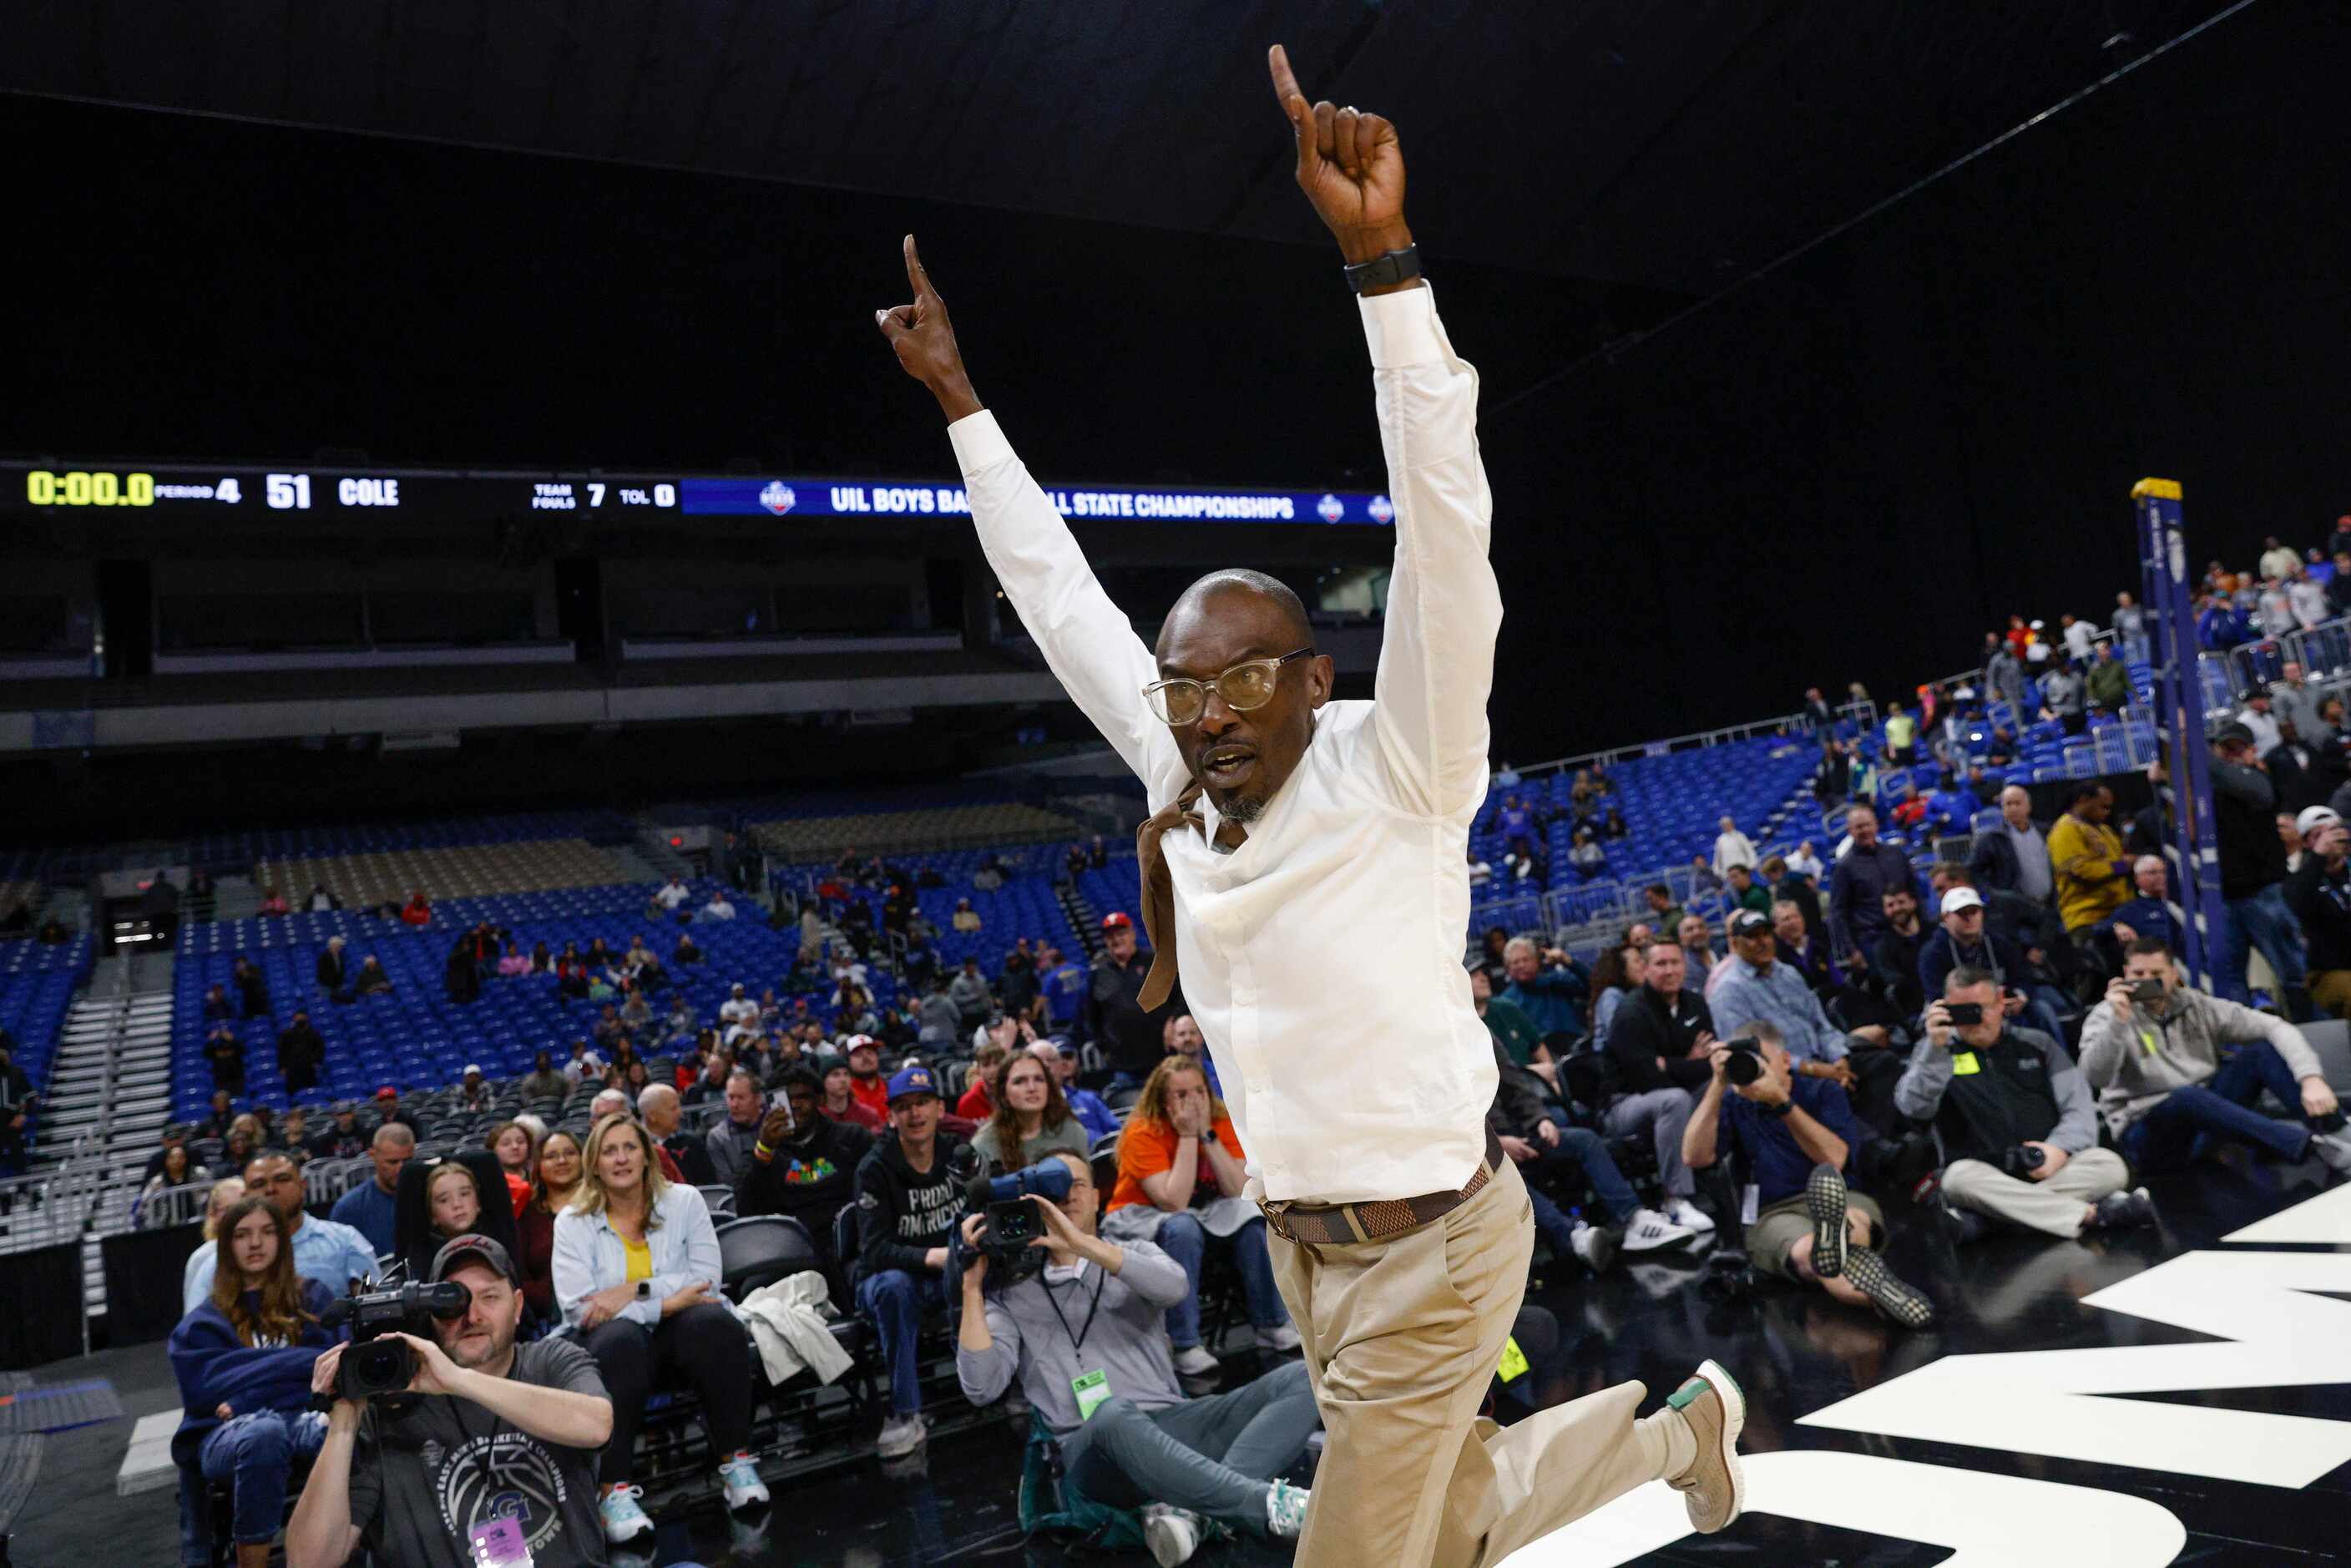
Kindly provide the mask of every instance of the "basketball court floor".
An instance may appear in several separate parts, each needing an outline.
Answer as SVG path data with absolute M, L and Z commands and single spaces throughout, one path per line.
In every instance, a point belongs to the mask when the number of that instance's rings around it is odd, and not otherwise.
M 1613 1563 L 1786 1565 L 2151 1568 L 2162 1563 L 2315 1565 L 2351 1560 L 2351 1185 L 2322 1187 L 2322 1167 L 2258 1165 L 2231 1151 L 2187 1174 L 2151 1183 L 2163 1220 L 2157 1229 L 2084 1245 L 2008 1236 L 1959 1251 L 1916 1228 L 1896 1235 L 1894 1260 L 1937 1299 L 1941 1318 L 1931 1331 L 1905 1334 L 1811 1292 L 1775 1286 L 1748 1300 L 1703 1291 L 1703 1258 L 1634 1261 L 1598 1280 L 1544 1277 L 1530 1297 L 1560 1318 L 1564 1350 L 1544 1396 L 1562 1398 L 1635 1375 L 1659 1399 L 1703 1355 L 1723 1360 L 1748 1388 L 1749 1514 L 1721 1536 L 1688 1536 L 1677 1496 L 1652 1486 L 1518 1554 L 1514 1568 L 1603 1568 Z M 734 1523 L 709 1508 L 664 1518 L 652 1563 L 863 1568 L 1123 1560 L 1019 1542 L 1012 1501 L 1020 1448 L 1015 1427 L 990 1425 L 935 1439 L 919 1458 L 886 1468 L 875 1461 L 781 1486 L 766 1520 Z M 15 1563 L 176 1562 L 175 1509 L 170 1490 L 116 1498 L 127 1422 L 52 1437 L 12 1542 Z M 43 1368 L 42 1382 L 108 1376 L 133 1417 L 176 1405 L 160 1345 Z M 1247 1542 L 1206 1550 L 1197 1562 L 1273 1565 L 1288 1554 Z M 1250 1354 L 1228 1362 L 1228 1377 L 1254 1375 Z

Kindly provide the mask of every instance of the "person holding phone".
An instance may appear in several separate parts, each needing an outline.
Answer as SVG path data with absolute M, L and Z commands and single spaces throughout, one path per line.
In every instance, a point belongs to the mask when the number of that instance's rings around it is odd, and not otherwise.
M 2014 1027 L 2006 1014 L 1999 979 L 1987 970 L 1962 965 L 1946 976 L 1943 996 L 1928 1005 L 1925 1031 L 1896 1088 L 1896 1102 L 1906 1115 L 1932 1123 L 1946 1158 L 1939 1191 L 1962 1241 L 1977 1239 L 1989 1219 L 2070 1239 L 2088 1229 L 2150 1224 L 2155 1215 L 2145 1187 L 2126 1191 L 2129 1172 L 2121 1155 L 2097 1145 L 2095 1114 L 2089 1086 L 2060 1044 L 2036 1030 Z
M 2081 1070 L 2100 1093 L 2100 1109 L 2121 1151 L 2143 1170 L 2174 1168 L 2190 1162 L 2213 1138 L 2240 1142 L 2296 1163 L 2314 1154 L 2334 1172 L 2351 1171 L 2351 1147 L 2335 1094 L 2325 1082 L 2318 1059 L 2296 1026 L 2282 1019 L 2187 987 L 2168 948 L 2158 939 L 2143 938 L 2129 944 L 2123 974 L 2110 983 L 2105 998 L 2084 1022 Z M 2300 1114 L 2297 1120 L 2276 1119 L 2252 1107 L 2264 1088 Z

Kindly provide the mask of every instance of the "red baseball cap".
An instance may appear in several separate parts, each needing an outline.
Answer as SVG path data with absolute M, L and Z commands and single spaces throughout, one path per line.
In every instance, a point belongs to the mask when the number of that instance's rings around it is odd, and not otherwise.
M 375 1092 L 375 1097 L 392 1096 L 396 1098 L 397 1094 L 396 1088 L 391 1084 L 383 1084 Z
M 1114 912 L 1102 918 L 1102 930 L 1123 929 L 1132 928 L 1134 923 L 1124 912 Z

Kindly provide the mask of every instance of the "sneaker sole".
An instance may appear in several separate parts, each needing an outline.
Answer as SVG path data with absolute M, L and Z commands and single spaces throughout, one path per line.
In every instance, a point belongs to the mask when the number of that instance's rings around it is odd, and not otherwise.
M 1714 1390 L 1723 1406 L 1724 1420 L 1719 1438 L 1719 1456 L 1725 1468 L 1732 1494 L 1728 1513 L 1717 1531 L 1727 1528 L 1744 1512 L 1745 1493 L 1743 1471 L 1737 1450 L 1737 1441 L 1743 1429 L 1745 1408 L 1743 1392 L 1735 1379 L 1718 1363 L 1708 1358 L 1667 1404 L 1677 1408 L 1689 1402 L 1680 1397 L 1692 1383 L 1702 1383 Z
M 1158 1568 L 1175 1568 L 1189 1560 L 1196 1549 L 1196 1543 L 1188 1546 L 1183 1542 L 1179 1528 L 1168 1521 L 1158 1519 L 1148 1519 L 1144 1525 L 1145 1544 Z
M 1596 1274 L 1604 1272 L 1615 1261 L 1619 1249 L 1618 1240 L 1608 1232 L 1595 1228 L 1591 1233 L 1593 1239 L 1590 1244 L 1590 1256 L 1575 1254 L 1591 1271 Z
M 1865 1249 L 1854 1249 L 1847 1256 L 1846 1278 L 1891 1319 L 1906 1327 L 1921 1328 L 1933 1322 L 1934 1307 L 1924 1294 L 1892 1274 L 1878 1256 Z
M 1815 1274 L 1823 1279 L 1839 1277 L 1844 1270 L 1848 1191 L 1841 1174 L 1826 1164 L 1816 1165 L 1806 1183 L 1806 1204 L 1813 1226 L 1812 1266 Z

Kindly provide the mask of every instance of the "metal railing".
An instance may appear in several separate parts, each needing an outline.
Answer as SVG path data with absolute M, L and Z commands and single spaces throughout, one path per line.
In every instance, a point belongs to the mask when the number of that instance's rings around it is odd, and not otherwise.
M 1801 711 L 1711 730 L 1652 740 L 1527 765 L 1511 765 L 1522 780 L 1597 765 L 1602 767 L 1673 752 L 1717 746 L 1748 739 L 1813 733 L 1814 727 L 1807 713 Z M 1840 720 L 1850 720 L 1865 734 L 1876 727 L 1877 709 L 1874 700 L 1865 699 L 1837 705 L 1833 710 Z

